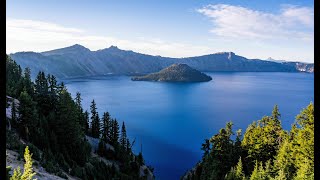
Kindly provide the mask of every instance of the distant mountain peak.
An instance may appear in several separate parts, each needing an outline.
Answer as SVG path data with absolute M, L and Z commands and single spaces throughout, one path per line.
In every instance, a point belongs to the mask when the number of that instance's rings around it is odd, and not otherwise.
M 98 50 L 99 51 L 109 52 L 116 53 L 121 51 L 125 51 L 120 49 L 116 46 L 114 45 L 112 45 L 108 48 L 106 48 Z
M 107 49 L 120 49 L 116 46 L 112 45 Z
M 74 44 L 74 45 L 67 47 L 61 49 L 71 49 L 78 50 L 91 51 L 89 49 L 84 46 L 83 46 L 79 44 Z
M 83 48 L 87 49 L 87 48 L 79 44 L 75 44 L 71 46 L 68 47 L 79 48 Z
M 47 51 L 40 53 L 47 56 L 48 55 L 61 55 L 69 53 L 76 53 L 85 52 L 89 52 L 91 51 L 87 48 L 79 44 L 74 44 L 74 45 L 58 49 Z
M 231 51 L 230 52 L 226 51 L 221 51 L 223 52 L 217 52 L 213 54 L 227 54 L 230 55 L 228 54 L 235 55 L 235 53 Z

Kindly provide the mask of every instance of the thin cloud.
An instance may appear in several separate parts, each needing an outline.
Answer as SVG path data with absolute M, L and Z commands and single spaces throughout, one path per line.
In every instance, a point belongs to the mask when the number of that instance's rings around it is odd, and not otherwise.
M 275 59 L 280 59 L 293 61 L 313 61 L 313 43 L 309 43 L 313 40 L 313 33 L 307 34 L 299 31 L 295 34 L 302 38 L 295 42 L 287 35 L 287 38 L 290 42 L 276 40 L 272 41 L 257 41 L 257 39 L 262 39 L 269 35 L 271 40 L 274 36 L 270 33 L 262 34 L 252 31 L 245 31 L 246 27 L 242 30 L 238 31 L 238 33 L 230 34 L 229 38 L 225 38 L 228 33 L 225 34 L 226 28 L 220 29 L 222 36 L 214 36 L 208 37 L 208 41 L 195 44 L 200 42 L 174 42 L 148 36 L 140 37 L 133 37 L 129 39 L 124 39 L 117 37 L 96 35 L 83 29 L 72 27 L 67 27 L 63 25 L 49 22 L 21 19 L 17 19 L 7 18 L 6 25 L 6 53 L 12 53 L 22 51 L 28 51 L 41 52 L 68 46 L 75 44 L 80 44 L 92 50 L 102 49 L 110 46 L 115 45 L 122 49 L 134 51 L 152 55 L 158 55 L 170 57 L 188 57 L 214 53 L 224 51 L 232 51 L 240 55 L 250 58 L 256 58 L 265 59 L 272 56 Z M 312 26 L 306 17 L 299 16 L 298 21 L 306 26 Z M 296 16 L 304 11 L 288 11 L 287 16 Z M 254 40 L 248 41 L 249 40 L 239 38 L 239 36 L 247 36 L 255 37 Z M 293 22 L 286 21 L 285 24 L 294 24 L 298 22 L 291 21 Z M 296 7 L 283 6 L 287 9 L 291 8 L 296 9 Z M 247 10 L 243 8 L 243 14 Z M 232 28 L 229 33 L 235 30 Z M 219 33 L 219 28 L 215 30 Z M 231 38 L 232 35 L 237 38 Z
M 81 44 L 92 50 L 102 49 L 110 46 L 115 45 L 122 49 L 132 50 L 148 54 L 175 57 L 182 57 L 206 54 L 210 52 L 209 48 L 205 46 L 195 46 L 191 44 L 175 42 L 167 42 L 163 40 L 154 38 L 144 38 L 138 37 L 132 40 L 126 40 L 108 36 L 100 36 L 92 35 L 81 29 L 75 28 L 65 27 L 61 25 L 53 23 L 40 21 L 17 19 L 7 19 L 6 27 L 7 35 L 6 37 L 7 53 L 11 53 L 21 51 L 33 51 L 40 52 L 68 46 L 74 44 Z
M 75 28 L 69 28 L 61 26 L 57 24 L 44 22 L 42 21 L 37 21 L 21 19 L 7 19 L 7 24 L 6 22 L 7 27 L 13 28 L 17 28 L 21 29 L 21 28 L 25 29 L 43 31 L 55 32 L 68 33 L 79 33 L 83 32 L 83 30 Z
M 314 13 L 312 8 L 306 7 L 301 7 L 290 5 L 284 5 L 280 8 L 280 12 L 276 14 L 254 10 L 240 6 L 236 6 L 224 4 L 217 4 L 215 5 L 209 5 L 199 9 L 197 9 L 198 12 L 208 17 L 213 25 L 212 29 L 209 31 L 218 36 L 227 37 L 235 39 L 245 39 L 266 40 L 270 39 L 283 40 L 290 40 L 294 39 L 296 40 L 313 41 L 313 21 Z

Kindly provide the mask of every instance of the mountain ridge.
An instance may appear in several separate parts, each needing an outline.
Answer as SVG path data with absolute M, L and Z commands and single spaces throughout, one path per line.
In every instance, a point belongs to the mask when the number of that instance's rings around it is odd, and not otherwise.
M 293 62 L 289 62 L 287 61 L 282 63 L 269 61 L 258 59 L 250 59 L 237 55 L 233 52 L 220 52 L 204 55 L 191 57 L 175 58 L 150 55 L 136 52 L 129 50 L 124 50 L 120 49 L 116 46 L 93 51 L 79 44 L 76 44 L 71 46 L 42 52 L 20 52 L 9 54 L 22 68 L 29 67 L 31 68 L 32 75 L 34 78 L 38 71 L 45 71 L 60 78 L 78 77 L 111 74 L 127 75 L 142 74 L 146 74 L 156 72 L 175 63 L 182 63 L 203 72 L 225 71 L 238 72 L 313 72 L 314 67 L 313 63 Z

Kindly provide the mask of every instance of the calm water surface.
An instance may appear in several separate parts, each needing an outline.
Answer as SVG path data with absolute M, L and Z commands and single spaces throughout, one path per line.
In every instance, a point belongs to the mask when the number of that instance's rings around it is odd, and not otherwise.
M 125 121 L 128 135 L 131 141 L 136 138 L 134 150 L 137 154 L 140 150 L 142 142 L 142 152 L 147 164 L 155 168 L 156 179 L 179 179 L 187 170 L 191 168 L 201 159 L 202 153 L 200 149 L 205 138 L 209 138 L 213 135 L 229 121 L 234 123 L 234 131 L 240 128 L 244 131 L 251 122 L 271 113 L 273 106 L 277 103 L 280 110 L 283 127 L 288 130 L 294 121 L 294 117 L 299 113 L 301 109 L 314 100 L 314 75 L 303 73 L 252 73 L 243 72 L 239 73 L 206 73 L 214 79 L 210 82 L 198 83 L 175 83 L 132 81 L 126 76 L 100 76 L 96 77 L 68 79 L 63 80 L 74 98 L 77 91 L 81 92 L 83 100 L 83 107 L 89 111 L 90 103 L 95 98 L 100 117 L 104 111 L 109 111 L 112 117 L 116 118 L 121 124 Z

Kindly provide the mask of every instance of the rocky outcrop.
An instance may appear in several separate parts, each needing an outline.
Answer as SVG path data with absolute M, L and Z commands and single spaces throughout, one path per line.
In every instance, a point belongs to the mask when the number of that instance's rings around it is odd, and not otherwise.
M 313 73 L 314 71 L 314 64 L 309 63 L 293 62 L 285 62 L 282 64 L 286 64 L 286 65 L 294 67 L 296 69 L 301 72 Z

